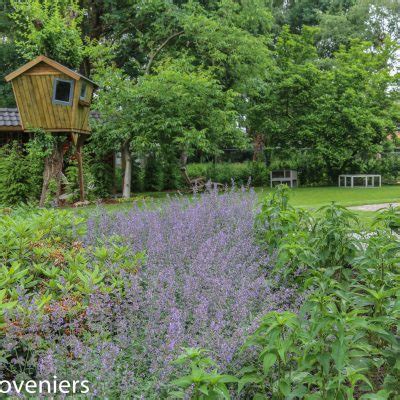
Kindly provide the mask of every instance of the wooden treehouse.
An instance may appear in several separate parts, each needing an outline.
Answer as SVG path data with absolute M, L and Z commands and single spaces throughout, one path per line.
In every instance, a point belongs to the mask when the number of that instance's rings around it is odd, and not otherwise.
M 58 136 L 65 137 L 64 143 L 60 141 L 58 148 L 54 149 L 53 155 L 46 160 L 41 204 L 43 202 L 50 180 L 56 178 L 59 184 L 57 200 L 61 189 L 61 179 L 63 159 L 63 152 L 67 142 L 71 140 L 76 149 L 76 157 L 78 162 L 80 191 L 81 201 L 84 200 L 83 179 L 83 171 L 81 149 L 85 140 L 90 133 L 89 116 L 93 93 L 97 86 L 93 81 L 76 72 L 45 56 L 39 56 L 5 77 L 7 82 L 11 82 L 18 110 L 12 109 L 0 109 L 0 133 L 3 133 L 3 140 L 8 137 L 16 137 L 21 138 L 38 129 L 46 131 Z

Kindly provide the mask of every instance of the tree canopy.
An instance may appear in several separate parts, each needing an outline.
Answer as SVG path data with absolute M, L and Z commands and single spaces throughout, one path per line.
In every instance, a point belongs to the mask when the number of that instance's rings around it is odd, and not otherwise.
M 330 177 L 353 164 L 355 159 L 376 154 L 388 136 L 394 132 L 399 121 L 398 77 L 400 32 L 398 2 L 391 0 L 323 0 L 319 1 L 211 0 L 207 1 L 123 0 L 78 1 L 74 0 L 41 1 L 37 0 L 11 0 L 5 2 L 0 22 L 2 37 L 0 52 L 5 74 L 26 60 L 40 54 L 45 54 L 96 79 L 101 86 L 95 97 L 95 106 L 101 114 L 101 123 L 96 125 L 91 139 L 101 154 L 125 147 L 126 152 L 144 157 L 150 153 L 164 153 L 181 161 L 197 151 L 216 155 L 226 147 L 242 148 L 261 136 L 264 146 L 293 149 L 309 148 L 322 157 Z M 14 104 L 9 89 L 2 83 L 0 87 L 2 106 Z

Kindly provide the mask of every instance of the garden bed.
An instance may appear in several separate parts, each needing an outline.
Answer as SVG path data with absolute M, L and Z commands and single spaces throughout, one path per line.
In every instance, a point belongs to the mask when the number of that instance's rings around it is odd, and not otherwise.
M 397 359 L 400 352 L 396 336 L 398 327 L 398 238 L 392 231 L 399 219 L 398 210 L 390 209 L 378 215 L 373 234 L 360 230 L 354 213 L 332 204 L 312 214 L 288 205 L 287 193 L 281 188 L 259 206 L 255 192 L 233 190 L 164 200 L 161 207 L 136 206 L 111 213 L 99 206 L 84 218 L 67 210 L 9 210 L 0 217 L 1 301 L 1 375 L 7 379 L 49 379 L 55 375 L 70 380 L 89 380 L 92 398 L 228 398 L 285 398 L 391 398 L 399 393 Z

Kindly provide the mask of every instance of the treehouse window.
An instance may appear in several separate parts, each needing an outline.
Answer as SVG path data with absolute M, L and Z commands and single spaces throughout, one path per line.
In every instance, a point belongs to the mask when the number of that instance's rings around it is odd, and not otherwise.
M 54 81 L 53 102 L 55 104 L 67 105 L 71 105 L 72 103 L 74 82 L 71 80 L 65 80 L 56 78 Z
M 80 100 L 85 100 L 86 96 L 87 89 L 87 85 L 86 82 L 82 82 L 81 86 L 80 95 Z

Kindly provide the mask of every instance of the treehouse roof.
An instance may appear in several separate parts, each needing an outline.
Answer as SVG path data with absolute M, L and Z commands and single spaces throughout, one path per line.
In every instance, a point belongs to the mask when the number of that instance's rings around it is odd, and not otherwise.
M 16 128 L 21 127 L 19 114 L 17 109 L 15 108 L 0 108 L 0 127 L 12 127 Z
M 33 60 L 25 64 L 16 70 L 7 75 L 4 79 L 8 82 L 19 76 L 32 68 L 38 64 L 42 62 L 49 65 L 62 73 L 75 80 L 78 81 L 82 79 L 88 82 L 97 87 L 99 86 L 94 82 L 88 78 L 73 70 L 53 60 L 43 55 L 40 55 Z

